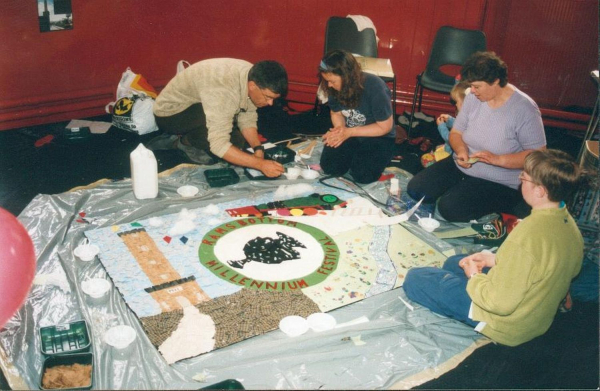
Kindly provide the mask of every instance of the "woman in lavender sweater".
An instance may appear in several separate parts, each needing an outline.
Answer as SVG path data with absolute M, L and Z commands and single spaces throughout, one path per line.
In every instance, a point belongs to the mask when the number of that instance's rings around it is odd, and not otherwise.
M 509 213 L 523 218 L 530 212 L 519 191 L 519 174 L 523 168 L 525 159 L 533 150 L 546 149 L 546 140 L 540 112 L 536 103 L 526 94 L 508 82 L 506 65 L 494 52 L 477 52 L 467 60 L 461 71 L 461 79 L 471 85 L 471 93 L 467 95 L 449 135 L 449 142 L 454 152 L 453 159 L 445 159 L 418 173 L 408 184 L 408 194 L 416 200 L 425 197 L 425 203 L 437 203 L 438 213 L 448 221 L 467 222 L 491 213 Z

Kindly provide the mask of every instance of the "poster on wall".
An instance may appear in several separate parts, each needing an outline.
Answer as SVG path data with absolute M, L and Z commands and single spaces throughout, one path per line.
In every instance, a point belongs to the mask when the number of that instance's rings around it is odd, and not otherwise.
M 71 0 L 36 0 L 38 7 L 38 15 L 40 28 L 40 32 L 44 32 L 68 30 L 72 30 L 73 26 Z

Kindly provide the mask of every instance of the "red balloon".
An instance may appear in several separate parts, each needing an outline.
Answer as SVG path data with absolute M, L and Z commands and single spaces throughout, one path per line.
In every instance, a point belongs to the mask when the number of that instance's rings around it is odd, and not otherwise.
M 31 239 L 23 225 L 10 213 L 0 207 L 0 328 L 8 321 L 21 306 L 28 294 L 35 274 L 36 262 L 34 247 Z

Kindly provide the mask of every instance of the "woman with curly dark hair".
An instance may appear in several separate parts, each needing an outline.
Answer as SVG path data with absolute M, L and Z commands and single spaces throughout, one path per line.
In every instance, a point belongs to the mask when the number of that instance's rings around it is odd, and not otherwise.
M 320 79 L 320 89 L 327 95 L 331 113 L 332 128 L 323 136 L 324 146 L 321 158 L 321 166 L 325 173 L 334 176 L 341 176 L 349 172 L 357 183 L 370 183 L 377 180 L 389 162 L 395 151 L 395 134 L 393 124 L 393 113 L 391 103 L 391 92 L 385 83 L 377 76 L 362 72 L 359 64 L 351 53 L 340 50 L 335 50 L 328 53 L 322 60 L 319 67 Z

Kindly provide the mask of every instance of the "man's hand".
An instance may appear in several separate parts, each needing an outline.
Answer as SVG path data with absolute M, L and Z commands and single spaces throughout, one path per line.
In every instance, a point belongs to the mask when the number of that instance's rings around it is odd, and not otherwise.
M 284 172 L 284 168 L 280 163 L 270 160 L 264 159 L 264 152 L 259 150 L 252 154 L 247 153 L 232 145 L 228 150 L 223 157 L 228 162 L 239 166 L 252 168 L 260 171 L 268 177 L 276 177 L 280 175 Z
M 259 165 L 258 169 L 266 176 L 271 178 L 279 176 L 285 172 L 283 165 L 275 161 L 271 160 L 262 159 Z

